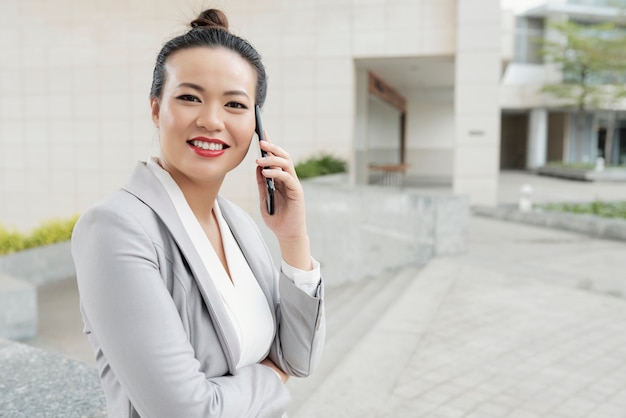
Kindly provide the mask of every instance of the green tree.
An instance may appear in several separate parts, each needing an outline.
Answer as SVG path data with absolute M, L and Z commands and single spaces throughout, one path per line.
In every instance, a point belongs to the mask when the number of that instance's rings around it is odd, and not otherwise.
M 594 24 L 583 24 L 572 21 L 550 22 L 549 26 L 556 32 L 558 39 L 542 39 L 542 51 L 547 61 L 555 64 L 561 69 L 563 76 L 562 82 L 543 86 L 542 91 L 563 100 L 566 105 L 575 109 L 578 113 L 575 143 L 580 156 L 582 150 L 584 123 L 584 115 L 587 110 L 600 110 L 606 112 L 608 122 L 604 153 L 605 160 L 610 163 L 616 117 L 615 107 L 617 102 L 626 96 L 626 89 L 623 84 L 626 80 L 626 31 L 616 22 L 609 22 Z

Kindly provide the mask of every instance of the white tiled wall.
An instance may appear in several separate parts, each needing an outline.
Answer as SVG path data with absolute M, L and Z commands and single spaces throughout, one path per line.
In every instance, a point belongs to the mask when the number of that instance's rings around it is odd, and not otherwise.
M 458 40 L 456 59 L 455 86 L 455 138 L 453 176 L 453 188 L 456 193 L 467 195 L 471 204 L 495 204 L 496 200 L 498 172 L 499 168 L 500 122 L 499 93 L 500 78 L 499 69 L 501 64 L 500 19 L 499 0 L 475 0 L 471 3 L 459 1 L 457 34 Z M 483 13 L 475 13 L 479 9 Z
M 452 55 L 456 46 L 456 0 L 217 0 L 212 2 L 157 0 L 0 0 L 0 204 L 0 223 L 26 228 L 52 217 L 64 217 L 83 210 L 122 185 L 135 162 L 157 152 L 158 142 L 149 116 L 148 97 L 154 59 L 163 41 L 184 29 L 184 24 L 206 6 L 223 8 L 229 16 L 232 31 L 249 39 L 263 55 L 269 75 L 269 91 L 263 120 L 272 139 L 287 148 L 296 161 L 320 151 L 328 151 L 347 158 L 352 155 L 355 120 L 355 81 L 354 58 L 423 55 Z M 254 148 L 242 165 L 226 181 L 223 192 L 250 211 L 254 210 L 257 201 L 252 158 L 258 153 Z M 483 32 L 475 31 L 476 40 L 484 36 Z
M 66 217 L 83 210 L 97 200 L 121 186 L 136 160 L 144 158 L 152 153 L 154 132 L 149 117 L 147 99 L 153 59 L 164 34 L 171 30 L 159 20 L 158 15 L 168 16 L 160 2 L 95 1 L 83 2 L 76 0 L 1 0 L 0 5 L 0 48 L 2 55 L 0 64 L 0 224 L 26 229 L 52 217 Z

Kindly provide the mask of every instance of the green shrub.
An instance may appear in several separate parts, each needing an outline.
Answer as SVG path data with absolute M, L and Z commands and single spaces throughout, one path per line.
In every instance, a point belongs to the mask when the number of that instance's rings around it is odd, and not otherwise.
M 596 200 L 596 201 L 588 203 L 566 204 L 548 204 L 542 207 L 546 210 L 551 211 L 568 212 L 578 214 L 587 214 L 609 218 L 621 218 L 626 219 L 626 202 L 622 201 L 618 202 L 604 202 Z
M 51 244 L 68 240 L 71 238 L 72 231 L 75 224 L 78 219 L 78 214 L 68 219 L 55 219 L 43 222 L 40 226 L 36 228 L 29 234 L 23 234 L 15 230 L 8 230 L 0 225 L 0 254 L 7 254 L 27 249 Z
M 14 252 L 19 251 L 25 248 L 24 237 L 18 232 L 14 230 L 9 230 L 5 228 L 0 225 L 0 254 L 6 254 Z
M 595 168 L 595 164 L 587 163 L 570 163 L 559 161 L 552 161 L 554 162 L 549 162 L 548 161 L 547 166 L 552 167 L 569 168 L 573 169 L 588 170 L 592 170 Z
M 295 169 L 299 178 L 302 179 L 331 174 L 347 172 L 347 162 L 344 160 L 329 154 L 324 153 L 317 156 L 312 157 L 295 165 Z

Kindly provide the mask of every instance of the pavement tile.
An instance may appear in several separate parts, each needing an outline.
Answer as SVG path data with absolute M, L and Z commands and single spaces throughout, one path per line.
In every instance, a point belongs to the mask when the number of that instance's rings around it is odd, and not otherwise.
M 445 405 L 439 407 L 431 413 L 433 418 L 457 418 L 466 417 L 466 413 L 465 411 L 449 406 Z
M 493 402 L 491 400 L 479 405 L 480 406 L 473 412 L 482 416 L 497 418 L 504 417 L 514 409 L 510 406 Z
M 506 417 L 509 418 L 543 418 L 541 417 L 543 416 L 538 413 L 524 409 L 519 409 L 519 408 L 514 410 Z

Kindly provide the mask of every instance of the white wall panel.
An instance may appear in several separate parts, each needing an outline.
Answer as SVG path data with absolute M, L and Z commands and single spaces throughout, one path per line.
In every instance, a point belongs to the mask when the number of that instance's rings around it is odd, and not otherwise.
M 0 5 L 0 47 L 3 53 L 0 63 L 0 153 L 8 156 L 1 159 L 0 179 L 21 173 L 19 183 L 0 183 L 0 222 L 22 228 L 34 226 L 47 218 L 81 212 L 125 182 L 137 159 L 144 159 L 158 151 L 157 135 L 150 118 L 148 99 L 154 60 L 162 43 L 183 30 L 185 25 L 201 8 L 197 1 L 141 0 L 116 0 L 89 2 L 70 0 L 1 0 Z M 250 40 L 263 55 L 269 74 L 269 90 L 264 119 L 274 141 L 288 146 L 293 155 L 303 158 L 324 150 L 333 151 L 353 160 L 352 150 L 355 146 L 355 72 L 353 62 L 356 57 L 386 57 L 453 54 L 456 46 L 456 0 L 302 0 L 287 2 L 280 0 L 216 0 L 210 5 L 225 8 L 233 31 Z M 256 210 L 253 153 L 225 184 L 225 193 L 247 209 Z M 424 125 L 425 136 L 410 136 L 409 140 L 426 149 L 449 139 L 449 112 L 436 107 L 425 112 L 433 121 Z M 446 126 L 438 132 L 434 121 L 446 121 Z

